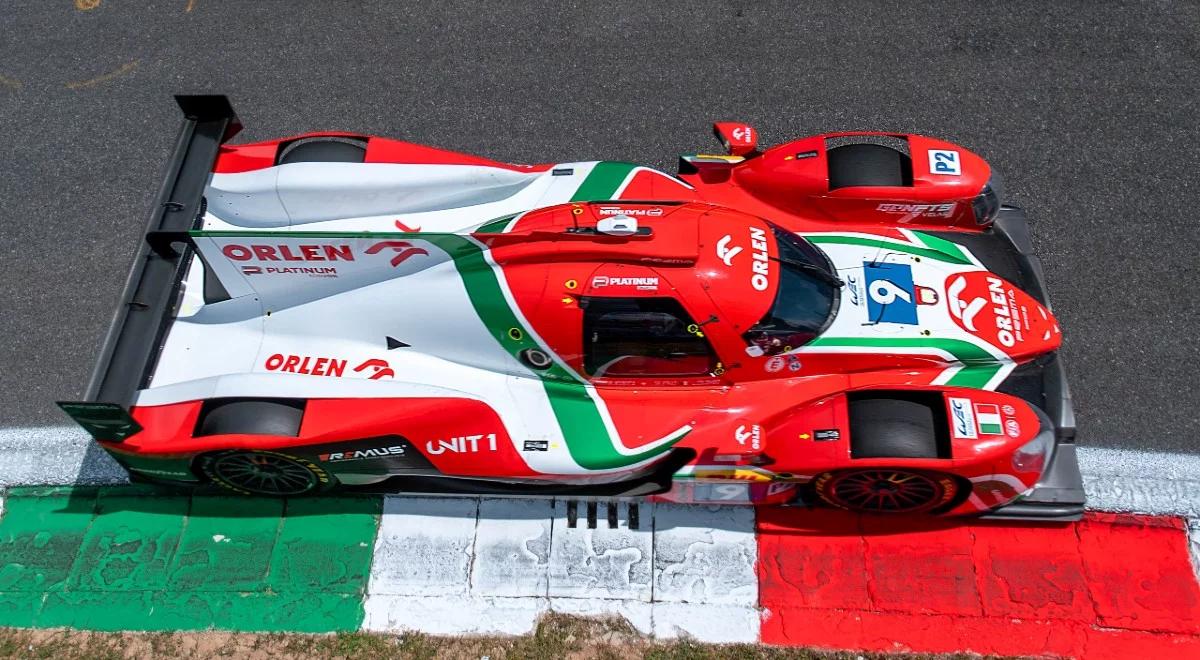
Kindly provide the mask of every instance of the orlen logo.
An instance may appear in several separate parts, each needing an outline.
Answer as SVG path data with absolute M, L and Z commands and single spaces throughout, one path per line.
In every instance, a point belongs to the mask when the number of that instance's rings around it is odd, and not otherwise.
M 744 447 L 749 443 L 749 448 L 753 450 L 759 450 L 761 447 L 761 427 L 756 424 L 742 424 L 737 427 L 734 432 L 734 440 Z
M 348 363 L 346 359 L 278 354 L 268 356 L 264 364 L 265 370 L 325 377 L 343 377 Z M 375 380 L 395 376 L 394 372 L 387 361 L 376 358 L 365 360 L 351 370 L 356 373 L 366 373 L 369 380 Z
M 390 262 L 393 267 L 398 266 L 406 260 L 414 256 L 421 255 L 429 255 L 428 251 L 422 248 L 412 246 L 412 244 L 406 241 L 383 241 L 370 246 L 365 251 L 366 254 L 376 254 L 389 248 L 395 252 Z
M 981 271 L 953 275 L 946 283 L 947 306 L 952 317 L 964 329 L 990 342 L 1005 348 L 1012 348 L 1025 339 L 1024 333 L 1029 323 L 1027 306 L 1018 302 L 1016 290 L 1006 282 L 993 274 Z
M 744 142 L 749 142 L 753 141 L 753 128 L 749 126 L 742 126 L 733 129 L 731 132 L 731 136 L 736 140 Z
M 246 245 L 230 244 L 222 247 L 222 253 L 232 261 L 248 261 L 254 259 L 261 261 L 355 261 L 350 245 L 264 245 L 258 244 Z
M 718 241 L 716 247 L 716 254 L 724 263 L 727 267 L 732 266 L 732 261 L 744 248 L 737 246 L 730 248 L 729 244 L 732 240 L 731 235 L 727 234 Z
M 757 227 L 750 227 L 751 246 L 753 253 L 751 284 L 755 290 L 764 291 L 769 287 L 768 251 L 765 230 Z
M 628 216 L 634 216 L 655 217 L 662 216 L 664 212 L 661 207 L 643 208 L 628 208 L 616 206 L 601 206 L 598 211 L 598 215 L 603 216 L 623 215 Z

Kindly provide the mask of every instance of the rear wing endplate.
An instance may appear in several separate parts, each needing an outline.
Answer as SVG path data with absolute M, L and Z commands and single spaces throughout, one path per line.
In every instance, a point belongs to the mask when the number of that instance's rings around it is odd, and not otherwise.
M 82 402 L 59 402 L 59 406 L 97 439 L 119 441 L 140 430 L 127 411 L 155 368 L 178 298 L 179 288 L 194 249 L 175 240 L 200 227 L 202 196 L 221 144 L 239 132 L 242 126 L 227 97 L 220 95 L 183 95 L 175 97 L 184 117 L 167 169 L 147 222 L 145 240 L 139 246 Z

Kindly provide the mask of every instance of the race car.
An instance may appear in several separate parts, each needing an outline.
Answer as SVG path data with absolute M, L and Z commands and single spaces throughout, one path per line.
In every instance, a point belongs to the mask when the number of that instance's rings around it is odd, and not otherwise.
M 627 163 L 603 161 L 515 165 L 386 138 L 327 132 L 243 145 L 228 144 L 241 125 L 225 96 L 178 96 L 186 121 L 85 400 L 59 404 L 138 480 L 178 484 L 212 484 L 247 495 L 299 496 L 341 488 L 382 492 L 652 499 L 675 502 L 837 507 L 867 513 L 1077 519 L 1083 508 L 1071 400 L 1059 356 L 1062 330 L 1051 312 L 1023 213 L 1000 203 L 998 179 L 984 160 L 959 146 L 917 135 L 865 132 L 819 135 L 760 150 L 753 127 L 724 121 L 713 128 L 726 153 L 682 156 L 677 174 Z

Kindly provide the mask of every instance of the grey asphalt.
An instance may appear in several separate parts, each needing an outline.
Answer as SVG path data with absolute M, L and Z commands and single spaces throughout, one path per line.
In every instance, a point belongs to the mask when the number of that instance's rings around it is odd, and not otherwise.
M 228 93 L 247 127 L 240 140 L 266 139 L 309 130 L 336 129 L 392 136 L 517 162 L 624 158 L 671 170 L 677 154 L 711 148 L 710 121 L 739 118 L 758 127 L 766 143 L 838 129 L 882 129 L 939 135 L 984 155 L 1004 175 L 1010 202 L 1027 208 L 1066 340 L 1065 351 L 1084 444 L 1200 452 L 1200 345 L 1194 340 L 1200 315 L 1200 231 L 1195 211 L 1200 199 L 1200 144 L 1195 135 L 1200 114 L 1200 6 L 1195 2 L 935 2 L 441 3 L 277 1 L 219 3 L 214 0 L 147 1 L 145 9 L 110 0 L 84 12 L 67 2 L 29 0 L 0 4 L 0 426 L 63 424 L 53 400 L 79 397 L 111 313 L 178 125 L 172 93 Z

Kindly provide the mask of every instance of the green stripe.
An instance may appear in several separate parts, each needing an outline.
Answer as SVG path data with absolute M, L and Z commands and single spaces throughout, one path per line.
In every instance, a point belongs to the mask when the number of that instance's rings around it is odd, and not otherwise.
M 958 248 L 956 244 L 918 232 L 914 232 L 923 242 L 934 247 L 921 247 L 906 243 L 891 242 L 886 240 L 863 237 L 831 234 L 803 235 L 806 239 L 813 243 L 820 244 L 835 244 L 858 245 L 901 252 L 959 265 L 974 265 L 959 249 L 951 251 L 946 245 Z
M 995 376 L 1002 367 L 999 363 L 992 365 L 977 365 L 964 367 L 952 376 L 945 384 L 950 386 L 954 386 L 981 389 L 985 388 L 990 380 Z
M 0 524 L 0 626 L 66 627 L 101 630 L 199 630 L 213 628 L 232 630 L 324 632 L 360 629 L 381 500 L 377 497 L 346 496 L 284 500 L 226 496 L 172 495 L 147 487 L 14 489 L 8 494 Z
M 606 161 L 596 163 L 591 171 L 569 201 L 575 202 L 582 201 L 603 201 L 613 199 L 617 190 L 632 170 L 639 166 L 633 163 Z
M 540 379 L 569 452 L 576 463 L 588 470 L 616 469 L 637 463 L 664 453 L 684 436 L 650 450 L 631 455 L 620 454 L 614 445 L 619 439 L 611 437 L 598 409 L 595 390 L 585 386 L 576 374 L 555 362 L 547 369 L 534 372 Z M 450 254 L 462 279 L 475 312 L 498 344 L 516 360 L 523 350 L 542 348 L 507 303 L 495 271 L 487 261 L 483 251 L 475 242 L 457 235 L 439 235 L 426 238 Z M 519 331 L 517 339 L 512 333 L 513 328 Z
M 852 347 L 936 349 L 951 354 L 956 361 L 966 365 L 960 369 L 947 381 L 945 385 L 977 388 L 984 388 L 991 379 L 1003 366 L 995 357 L 975 344 L 963 340 L 922 338 L 874 338 L 852 337 L 820 337 L 807 344 L 811 347 Z
M 485 223 L 475 230 L 473 233 L 502 233 L 508 225 L 518 214 L 514 213 L 494 219 Z

